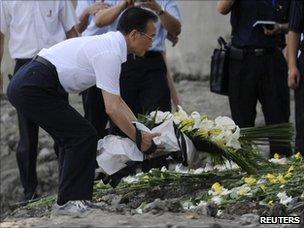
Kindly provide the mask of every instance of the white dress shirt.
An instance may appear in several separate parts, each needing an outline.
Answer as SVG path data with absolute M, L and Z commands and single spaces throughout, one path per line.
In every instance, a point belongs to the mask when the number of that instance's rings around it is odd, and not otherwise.
M 66 34 L 77 22 L 76 15 L 71 1 L 5 1 L 1 0 L 0 3 L 1 8 L 0 9 L 1 14 L 0 27 L 1 32 L 5 35 L 9 35 L 10 38 L 9 43 L 9 48 L 10 54 L 13 59 L 17 59 L 32 58 L 43 48 L 49 47 L 66 39 Z
M 105 34 L 93 36 L 81 37 L 66 40 L 55 45 L 50 48 L 41 50 L 38 55 L 48 60 L 56 67 L 59 80 L 66 92 L 73 93 L 78 93 L 87 89 L 96 84 L 97 87 L 112 94 L 120 95 L 119 80 L 121 69 L 121 64 L 125 62 L 127 57 L 127 47 L 125 37 L 118 31 L 116 32 L 109 32 Z

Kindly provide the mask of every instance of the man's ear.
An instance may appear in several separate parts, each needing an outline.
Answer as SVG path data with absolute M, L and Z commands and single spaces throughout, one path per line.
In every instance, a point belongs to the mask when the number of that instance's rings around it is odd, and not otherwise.
M 128 35 L 131 41 L 135 41 L 137 34 L 137 29 L 136 31 L 135 29 L 131 31 Z

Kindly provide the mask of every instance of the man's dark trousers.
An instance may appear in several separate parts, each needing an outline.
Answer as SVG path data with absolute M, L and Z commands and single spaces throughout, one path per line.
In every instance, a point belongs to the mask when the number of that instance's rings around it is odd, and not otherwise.
M 296 145 L 295 151 L 297 152 L 301 152 L 303 156 L 304 154 L 304 55 L 303 50 L 298 60 L 298 67 L 300 71 L 301 76 L 300 83 L 299 87 L 295 90 L 295 109 L 296 129 Z
M 92 87 L 82 92 L 82 97 L 84 112 L 85 113 L 84 117 L 94 126 L 96 130 L 98 135 L 98 139 L 102 138 L 106 135 L 105 130 L 108 120 L 108 116 L 105 111 L 105 107 L 101 89 L 100 89 L 95 86 Z
M 230 65 L 229 94 L 229 99 L 232 117 L 236 124 L 242 127 L 251 127 L 255 124 L 257 100 L 261 103 L 266 125 L 289 122 L 290 110 L 289 90 L 287 82 L 288 72 L 287 64 L 282 52 L 278 49 L 270 49 L 265 51 L 265 53 L 257 53 L 255 54 L 249 51 L 242 54 L 235 54 L 239 52 L 231 51 Z M 272 156 L 276 153 L 282 154 L 288 156 L 292 155 L 291 148 L 289 144 L 277 146 L 270 142 L 270 155 Z
M 24 189 L 24 194 L 25 200 L 29 200 L 35 198 L 37 185 L 38 184 L 37 179 L 36 165 L 37 161 L 37 152 L 38 142 L 39 126 L 27 118 L 21 113 L 17 110 L 18 121 L 19 131 L 19 140 L 16 155 L 20 176 L 21 182 Z M 14 70 L 14 75 L 22 67 L 31 61 L 31 59 L 16 59 L 16 62 Z M 57 156 L 58 156 L 58 150 L 60 149 L 55 142 L 54 149 Z M 68 94 L 66 94 L 66 100 L 68 100 Z
M 15 74 L 8 87 L 7 94 L 9 100 L 18 112 L 45 130 L 50 134 L 61 149 L 58 156 L 59 164 L 59 179 L 58 202 L 65 202 L 69 200 L 90 200 L 92 197 L 97 141 L 97 133 L 93 126 L 78 113 L 75 109 L 71 107 L 66 99 L 66 93 L 59 82 L 56 70 L 33 60 L 33 61 L 26 65 Z
M 127 62 L 122 65 L 120 81 L 120 88 L 121 96 L 126 103 L 128 105 L 135 115 L 142 114 L 146 114 L 152 111 L 158 110 L 165 111 L 171 111 L 171 105 L 170 92 L 167 79 L 167 68 L 161 52 L 148 51 L 143 58 L 136 57 L 132 54 L 128 55 Z

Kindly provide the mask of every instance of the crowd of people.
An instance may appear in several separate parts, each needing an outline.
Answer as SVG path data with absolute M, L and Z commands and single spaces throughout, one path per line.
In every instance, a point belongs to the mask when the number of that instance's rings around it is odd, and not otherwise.
M 181 103 L 167 66 L 165 40 L 171 40 L 173 47 L 178 41 L 178 37 L 181 32 L 181 13 L 176 0 L 78 0 L 76 10 L 70 1 L 1 1 L 1 30 L 0 37 L 1 45 L 0 56 L 2 61 L 4 37 L 9 35 L 9 52 L 16 63 L 13 76 L 7 90 L 7 96 L 12 105 L 17 109 L 20 138 L 16 152 L 21 181 L 24 191 L 24 202 L 37 197 L 37 179 L 36 170 L 38 135 L 38 128 L 41 127 L 49 133 L 54 140 L 54 149 L 58 158 L 59 172 L 59 184 L 57 201 L 54 206 L 54 212 L 61 214 L 83 214 L 93 207 L 91 203 L 96 162 L 97 140 L 104 137 L 108 132 L 129 137 L 143 153 L 152 153 L 163 150 L 154 144 L 152 139 L 159 134 L 150 134 L 139 131 L 132 123 L 138 114 L 144 114 L 154 110 L 171 111 L 172 103 L 174 107 Z M 222 14 L 231 13 L 231 41 L 228 96 L 233 120 L 241 127 L 254 126 L 257 101 L 261 103 L 266 125 L 289 122 L 290 110 L 289 87 L 295 90 L 296 138 L 295 150 L 304 153 L 304 41 L 299 40 L 304 31 L 304 0 L 266 0 L 256 1 L 234 0 L 218 0 L 217 11 Z M 81 93 L 83 102 L 84 117 L 68 104 L 68 93 Z M 278 153 L 288 157 L 295 152 L 289 144 L 277 146 L 270 142 L 270 154 Z M 143 166 L 150 167 L 162 167 L 166 162 L 165 158 L 160 157 L 153 159 Z M 274 22 L 271 27 L 265 26 L 253 26 L 256 21 L 268 21 Z M 284 57 L 283 51 L 287 44 L 287 53 Z M 108 121 L 110 129 L 106 131 Z

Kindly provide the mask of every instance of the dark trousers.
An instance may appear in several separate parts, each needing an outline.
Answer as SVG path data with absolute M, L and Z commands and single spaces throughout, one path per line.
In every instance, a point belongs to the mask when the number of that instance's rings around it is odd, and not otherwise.
M 167 69 L 166 64 L 161 53 L 159 52 L 151 52 L 147 52 L 144 58 L 135 57 L 135 59 L 133 55 L 128 55 L 127 62 L 122 65 L 122 68 L 120 80 L 120 88 L 121 96 L 126 103 L 131 109 L 135 115 L 142 114 L 146 114 L 152 111 L 156 110 L 167 111 L 171 111 L 171 107 L 170 92 L 167 79 Z
M 128 55 L 127 62 L 122 65 L 120 81 L 120 92 L 123 99 L 135 115 L 142 114 L 148 114 L 152 111 L 156 110 L 165 111 L 171 111 L 171 98 L 167 78 L 167 69 L 166 64 L 161 53 L 150 51 L 146 53 L 144 58 L 135 57 L 133 54 Z M 167 164 L 165 158 L 159 157 L 143 162 L 143 171 L 147 171 L 152 168 L 161 167 Z M 116 128 L 119 134 L 125 135 Z M 113 128 L 111 130 L 113 134 Z
M 105 130 L 108 120 L 108 116 L 105 111 L 105 106 L 103 98 L 101 89 L 100 89 L 95 86 L 92 87 L 82 92 L 82 97 L 84 112 L 85 113 L 84 117 L 94 126 L 96 130 L 98 135 L 98 139 L 102 138 L 106 135 Z
M 288 73 L 287 64 L 281 50 L 273 50 L 260 55 L 256 55 L 251 53 L 245 54 L 242 56 L 231 53 L 230 63 L 229 96 L 229 101 L 233 120 L 241 127 L 251 127 L 255 125 L 257 100 L 261 103 L 266 125 L 268 125 L 289 122 L 290 111 L 289 90 L 287 82 Z M 291 148 L 289 144 L 277 146 L 270 142 L 270 153 L 271 157 L 275 153 L 283 154 L 289 156 L 291 155 Z
M 65 202 L 69 200 L 88 200 L 92 198 L 93 184 L 97 143 L 97 133 L 93 126 L 85 119 L 72 107 L 71 107 L 66 99 L 66 93 L 59 82 L 56 70 L 50 68 L 36 61 L 32 61 L 17 72 L 12 79 L 8 87 L 7 94 L 9 100 L 14 107 L 24 116 L 42 128 L 51 135 L 60 148 L 58 157 L 59 169 L 59 177 L 58 202 Z
M 18 121 L 19 131 L 19 137 L 20 137 L 17 148 L 16 155 L 20 176 L 21 182 L 24 189 L 25 200 L 29 200 L 35 197 L 37 185 L 38 184 L 37 179 L 36 166 L 38 141 L 39 127 L 37 124 L 30 120 L 17 110 Z M 22 67 L 31 61 L 31 59 L 16 59 L 15 69 L 14 70 L 14 75 Z M 54 149 L 57 156 L 58 156 L 58 152 L 59 148 L 55 142 Z M 68 94 L 66 94 L 66 100 L 68 100 Z
M 301 152 L 303 156 L 304 154 L 304 55 L 303 51 L 298 60 L 298 65 L 301 75 L 300 83 L 299 87 L 295 90 L 295 110 L 296 130 L 296 145 L 295 152 Z

